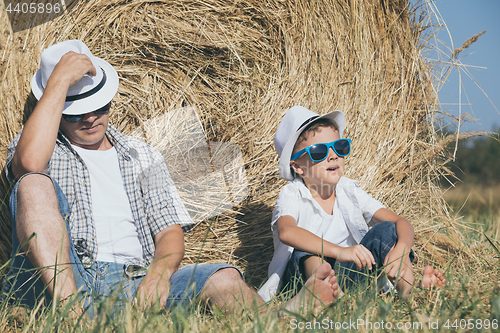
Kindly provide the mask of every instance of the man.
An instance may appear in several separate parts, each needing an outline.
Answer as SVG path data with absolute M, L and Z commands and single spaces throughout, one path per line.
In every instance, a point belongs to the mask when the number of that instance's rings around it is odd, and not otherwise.
M 139 305 L 152 305 L 158 302 L 162 306 L 170 306 L 196 297 L 209 301 L 216 307 L 232 310 L 251 305 L 255 300 L 259 305 L 264 302 L 243 282 L 241 273 L 235 267 L 225 264 L 189 265 L 177 270 L 184 254 L 184 232 L 192 227 L 193 223 L 180 199 L 161 155 L 150 146 L 123 134 L 108 124 L 110 103 L 118 88 L 118 74 L 108 62 L 93 56 L 83 41 L 69 40 L 49 47 L 42 54 L 41 67 L 32 79 L 32 90 L 38 102 L 23 130 L 10 145 L 6 166 L 7 177 L 15 184 L 10 201 L 13 223 L 13 267 L 4 282 L 4 292 L 11 290 L 26 304 L 33 306 L 42 295 L 58 300 L 64 300 L 81 289 L 87 305 L 93 301 L 92 295 L 108 295 L 118 290 L 124 298 L 134 296 Z M 331 303 L 336 298 L 338 286 L 330 266 L 326 265 L 308 282 L 310 289 L 322 292 L 321 303 Z M 37 268 L 40 279 L 34 279 L 33 267 Z M 20 246 L 26 255 L 15 255 Z M 289 303 L 289 308 L 298 304 L 296 300 Z

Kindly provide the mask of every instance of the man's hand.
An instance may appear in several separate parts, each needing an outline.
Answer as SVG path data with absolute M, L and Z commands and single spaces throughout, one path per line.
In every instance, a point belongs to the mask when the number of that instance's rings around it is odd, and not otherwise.
M 358 271 L 365 267 L 367 267 L 371 270 L 376 263 L 372 254 L 367 248 L 360 244 L 360 245 L 351 246 L 351 247 L 340 248 L 336 256 L 336 259 L 342 262 L 353 262 L 357 265 Z
M 71 51 L 62 56 L 60 60 L 55 67 L 47 83 L 47 89 L 51 89 L 51 84 L 55 84 L 57 88 L 62 90 L 64 86 L 64 95 L 66 95 L 67 90 L 69 87 L 77 82 L 86 74 L 93 76 L 96 76 L 96 69 L 87 55 L 76 53 Z
M 405 246 L 398 243 L 390 250 L 385 259 L 384 263 L 385 267 L 385 271 L 389 279 L 393 282 L 399 277 L 404 276 L 407 270 L 411 266 L 411 262 L 409 258 L 410 249 L 406 249 Z
M 144 308 L 155 306 L 156 302 L 159 302 L 160 307 L 165 308 L 170 289 L 170 281 L 169 277 L 164 274 L 153 272 L 148 272 L 139 285 L 137 292 L 136 301 L 138 305 Z
M 136 301 L 139 306 L 145 307 L 152 306 L 158 301 L 161 307 L 165 307 L 170 289 L 170 278 L 178 268 L 184 253 L 184 238 L 182 229 L 180 225 L 174 224 L 164 229 L 154 236 L 155 244 L 155 254 L 151 266 L 141 282 L 137 290 Z

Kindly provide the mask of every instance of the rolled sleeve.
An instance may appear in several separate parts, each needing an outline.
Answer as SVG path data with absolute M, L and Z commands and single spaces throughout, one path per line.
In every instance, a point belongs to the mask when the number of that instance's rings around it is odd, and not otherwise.
M 283 216 L 287 215 L 293 217 L 298 222 L 300 207 L 300 201 L 299 192 L 290 184 L 286 184 L 279 193 L 275 208 L 273 211 L 272 222 L 272 226 L 274 226 L 278 219 Z
M 175 224 L 179 224 L 185 232 L 191 230 L 195 224 L 191 218 L 178 193 L 174 183 L 171 178 L 162 156 L 155 156 L 156 163 L 152 166 L 148 172 L 147 187 L 147 193 L 145 198 L 146 214 L 151 231 L 155 235 L 167 227 Z M 159 155 L 159 153 L 154 154 Z
M 369 194 L 363 190 L 361 188 L 359 185 L 355 184 L 356 195 L 361 211 L 366 223 L 370 223 L 375 212 L 382 208 L 386 207 L 378 200 L 374 198 Z

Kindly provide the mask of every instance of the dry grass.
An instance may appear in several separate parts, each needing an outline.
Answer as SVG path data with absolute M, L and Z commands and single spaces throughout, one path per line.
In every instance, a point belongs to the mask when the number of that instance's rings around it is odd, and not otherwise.
M 243 268 L 253 284 L 260 284 L 265 277 L 273 249 L 269 224 L 276 197 L 285 182 L 279 179 L 277 157 L 273 147 L 274 132 L 285 111 L 297 103 L 322 114 L 339 108 L 345 112 L 347 120 L 345 135 L 353 140 L 353 153 L 347 160 L 347 176 L 361 181 L 363 188 L 397 213 L 409 217 L 416 229 L 417 267 L 430 260 L 446 266 L 449 253 L 454 255 L 457 267 L 465 267 L 474 258 L 473 249 L 464 250 L 461 235 L 449 215 L 440 189 L 434 181 L 442 172 L 443 150 L 450 140 L 441 138 L 433 129 L 437 100 L 433 85 L 430 65 L 423 60 L 422 22 L 406 0 L 365 1 L 329 0 L 262 1 L 248 0 L 236 1 L 208 0 L 204 1 L 92 0 L 76 2 L 66 15 L 26 31 L 10 34 L 6 15 L 0 16 L 0 73 L 1 77 L 0 104 L 3 111 L 0 121 L 0 165 L 6 155 L 6 147 L 20 129 L 31 108 L 27 100 L 30 79 L 38 67 L 41 50 L 55 43 L 71 38 L 82 39 L 96 56 L 106 59 L 117 69 L 121 79 L 120 88 L 112 107 L 111 122 L 125 133 L 130 133 L 152 117 L 189 105 L 197 105 L 208 141 L 234 143 L 242 149 L 248 184 L 248 196 L 236 209 L 239 214 L 231 213 L 201 222 L 193 232 L 186 236 L 186 262 L 228 262 Z M 5 200 L 2 208 L 0 261 L 5 262 L 9 253 L 10 224 Z M 9 189 L 4 184 L 0 197 L 5 198 Z

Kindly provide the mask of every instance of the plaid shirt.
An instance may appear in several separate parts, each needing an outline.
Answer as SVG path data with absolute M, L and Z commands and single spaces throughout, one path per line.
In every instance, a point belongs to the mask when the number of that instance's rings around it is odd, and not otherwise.
M 165 162 L 161 154 L 149 145 L 133 138 L 122 134 L 109 124 L 106 134 L 118 153 L 118 159 L 125 190 L 128 196 L 143 253 L 143 259 L 139 261 L 131 261 L 126 264 L 125 271 L 129 276 L 138 276 L 146 274 L 141 268 L 148 268 L 155 252 L 154 236 L 165 228 L 173 224 L 178 224 L 182 226 L 184 231 L 190 230 L 194 223 L 181 200 L 167 169 Z M 48 165 L 48 174 L 56 180 L 68 200 L 71 212 L 69 221 L 72 239 L 79 256 L 83 264 L 91 264 L 97 257 L 97 251 L 96 232 L 92 210 L 90 179 L 89 173 L 83 160 L 71 146 L 64 134 L 59 131 L 54 151 Z M 5 171 L 10 182 L 15 182 L 10 166 L 21 133 L 20 132 L 8 147 L 7 160 Z

